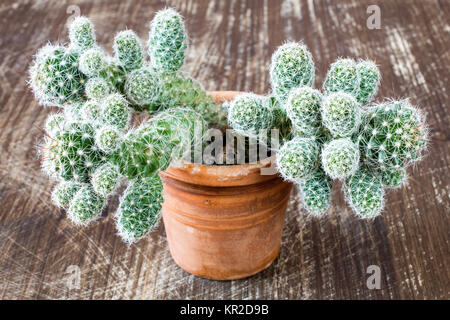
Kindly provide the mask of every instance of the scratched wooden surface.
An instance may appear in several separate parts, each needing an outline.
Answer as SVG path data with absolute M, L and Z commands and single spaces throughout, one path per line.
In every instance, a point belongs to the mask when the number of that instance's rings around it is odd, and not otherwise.
M 26 85 L 27 68 L 33 54 L 48 41 L 68 41 L 65 23 L 71 14 L 66 11 L 73 3 L 95 23 L 99 42 L 110 49 L 115 32 L 131 28 L 147 40 L 148 24 L 155 11 L 167 5 L 161 1 L 23 1 L 2 1 L 0 7 L 0 299 L 116 299 L 223 299 L 361 299 L 450 298 L 449 200 L 450 164 L 450 123 L 448 101 L 450 54 L 449 1 L 411 0 L 378 2 L 381 12 L 381 30 L 368 30 L 366 8 L 378 1 L 298 1 L 294 0 L 228 1 L 168 1 L 168 5 L 177 8 L 186 18 L 191 44 L 185 69 L 204 84 L 208 90 L 238 90 L 264 93 L 269 90 L 268 66 L 273 50 L 285 40 L 303 40 L 311 50 L 317 66 L 316 87 L 320 86 L 329 64 L 339 56 L 368 57 L 379 63 L 383 76 L 380 96 L 400 97 L 411 96 L 413 102 L 425 110 L 432 129 L 432 140 L 429 156 L 415 169 L 407 187 L 387 195 L 387 205 L 383 215 L 372 222 L 360 221 L 347 209 L 339 190 L 334 193 L 334 206 L 326 217 L 316 219 L 305 215 L 297 196 L 292 196 L 288 209 L 280 256 L 270 268 L 248 279 L 228 282 L 216 282 L 193 277 L 177 267 L 170 256 L 163 226 L 138 244 L 128 247 L 116 236 L 112 215 L 116 200 L 109 208 L 109 215 L 86 229 L 75 227 L 50 202 L 51 183 L 40 171 L 34 147 L 42 134 L 35 126 L 42 126 L 51 109 L 38 106 Z M 368 290 L 366 270 L 372 264 L 381 268 L 381 290 Z

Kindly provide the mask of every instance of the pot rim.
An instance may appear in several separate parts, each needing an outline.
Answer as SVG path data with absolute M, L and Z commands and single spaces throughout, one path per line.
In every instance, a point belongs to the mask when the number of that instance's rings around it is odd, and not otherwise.
M 170 167 L 163 171 L 159 171 L 161 178 L 169 178 L 191 184 L 206 186 L 220 187 L 237 186 L 241 186 L 259 183 L 274 179 L 279 176 L 277 172 L 268 168 L 273 166 L 275 162 L 275 156 L 273 155 L 257 162 L 233 165 L 214 165 L 200 164 L 184 161 L 177 161 L 174 166 Z M 210 91 L 209 93 L 217 103 L 221 103 L 231 100 L 238 95 L 245 93 L 241 91 Z M 262 174 L 261 169 L 265 168 L 274 172 L 267 171 L 267 174 Z

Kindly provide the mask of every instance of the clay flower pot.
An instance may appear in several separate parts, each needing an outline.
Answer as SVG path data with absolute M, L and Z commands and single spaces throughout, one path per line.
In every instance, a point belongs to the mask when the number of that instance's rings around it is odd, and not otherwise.
M 171 255 L 177 264 L 186 271 L 197 276 L 218 280 L 228 280 L 248 277 L 265 269 L 274 261 L 279 252 L 286 209 L 292 187 L 291 183 L 284 181 L 277 175 L 261 175 L 260 169 L 271 165 L 271 157 L 253 164 L 214 166 L 186 163 L 181 167 L 170 168 L 160 172 L 164 189 L 164 201 L 162 214 Z M 231 100 L 238 92 L 214 92 L 210 94 L 218 101 Z

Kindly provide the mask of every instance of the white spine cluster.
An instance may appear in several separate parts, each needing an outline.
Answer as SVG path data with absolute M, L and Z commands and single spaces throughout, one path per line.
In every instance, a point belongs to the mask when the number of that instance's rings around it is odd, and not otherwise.
M 321 110 L 322 120 L 323 125 L 328 129 L 334 137 L 346 137 L 350 136 L 358 129 L 361 122 L 361 110 L 355 98 L 349 94 L 341 91 L 331 94 L 324 99 Z
M 318 166 L 319 148 L 317 142 L 310 138 L 305 138 L 297 136 L 283 145 L 277 154 L 277 166 L 280 173 L 284 179 L 291 181 L 295 181 L 299 179 L 304 179 L 311 175 Z
M 321 116 L 320 112 L 322 103 L 322 96 L 319 91 L 308 87 L 299 87 L 291 90 L 288 100 L 285 106 L 286 112 L 294 127 L 296 129 L 306 136 L 316 135 L 321 126 Z
M 339 139 L 333 140 L 325 144 L 322 153 L 322 165 L 326 173 L 333 179 L 343 179 L 350 176 L 358 169 L 360 156 L 359 150 L 357 145 L 347 138 L 343 138 Z

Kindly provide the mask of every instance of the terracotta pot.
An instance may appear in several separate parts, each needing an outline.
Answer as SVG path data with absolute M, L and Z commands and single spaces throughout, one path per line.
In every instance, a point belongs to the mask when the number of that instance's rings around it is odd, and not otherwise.
M 181 167 L 171 168 L 160 172 L 164 188 L 163 220 L 172 257 L 181 268 L 194 275 L 215 280 L 227 280 L 243 278 L 257 273 L 268 267 L 277 257 L 280 247 L 286 209 L 292 184 L 283 180 L 277 175 L 261 175 L 260 169 L 271 165 L 271 157 L 253 164 L 214 166 L 186 163 Z M 231 100 L 239 92 L 214 92 L 210 94 L 218 101 Z

